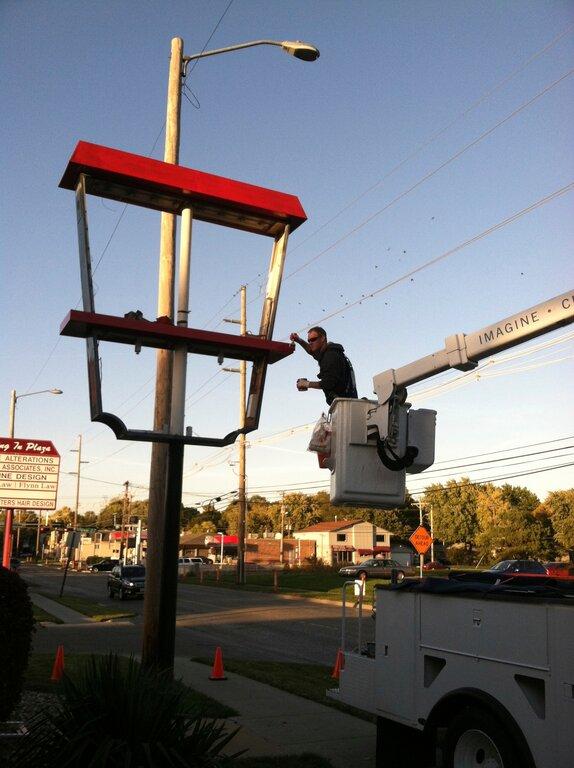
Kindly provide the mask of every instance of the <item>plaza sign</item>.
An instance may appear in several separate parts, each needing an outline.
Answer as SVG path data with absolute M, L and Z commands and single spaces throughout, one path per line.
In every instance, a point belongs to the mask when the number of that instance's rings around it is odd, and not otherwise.
M 0 438 L 0 508 L 40 510 L 51 510 L 56 508 L 56 502 L 59 474 L 60 456 L 52 442 L 43 440 L 4 438 Z

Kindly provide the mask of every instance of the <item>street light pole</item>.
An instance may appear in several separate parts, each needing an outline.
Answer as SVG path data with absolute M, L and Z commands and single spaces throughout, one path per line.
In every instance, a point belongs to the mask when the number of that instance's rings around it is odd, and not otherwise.
M 18 396 L 15 389 L 11 390 L 9 413 L 9 420 L 8 437 L 14 439 L 15 419 L 16 405 L 18 399 L 29 396 L 46 393 L 57 395 L 63 394 L 62 390 L 55 388 L 43 390 L 19 395 Z M 7 509 L 6 513 L 4 531 L 3 550 L 2 565 L 6 568 L 10 568 L 10 563 L 12 543 L 12 533 L 14 509 Z
M 153 443 L 150 470 L 150 485 L 148 519 L 148 546 L 146 564 L 146 599 L 144 603 L 142 662 L 145 666 L 172 670 L 175 644 L 175 625 L 177 582 L 177 553 L 183 460 L 183 445 Z M 171 56 L 169 69 L 164 162 L 177 165 L 179 158 L 181 99 L 181 86 L 183 67 L 183 40 L 175 37 L 171 43 Z M 160 259 L 158 285 L 158 316 L 174 319 L 175 251 L 176 229 L 176 214 L 161 212 Z M 157 351 L 154 426 L 155 431 L 168 431 L 171 423 L 171 402 L 173 371 L 173 352 L 161 349 Z
M 142 664 L 172 670 L 174 657 L 177 583 L 177 559 L 184 451 L 183 443 L 171 442 L 168 447 L 162 443 L 152 443 L 148 523 L 148 546 L 142 653 Z M 183 39 L 174 37 L 171 44 L 171 55 L 169 72 L 164 162 L 177 165 L 179 157 L 181 100 L 182 82 L 186 75 L 188 63 L 193 60 L 258 45 L 273 45 L 302 60 L 312 61 L 319 57 L 319 51 L 313 46 L 300 42 L 259 40 L 183 57 Z M 181 395 L 185 388 L 187 354 L 177 364 L 177 382 L 174 378 L 174 353 L 169 350 L 159 350 L 156 359 L 156 390 L 154 420 L 154 431 L 173 431 L 172 410 L 172 388 Z M 163 212 L 161 221 L 160 260 L 158 294 L 158 317 L 166 317 L 173 323 L 174 316 L 175 254 L 176 215 Z M 183 434 L 183 412 L 177 417 L 182 427 L 175 432 Z

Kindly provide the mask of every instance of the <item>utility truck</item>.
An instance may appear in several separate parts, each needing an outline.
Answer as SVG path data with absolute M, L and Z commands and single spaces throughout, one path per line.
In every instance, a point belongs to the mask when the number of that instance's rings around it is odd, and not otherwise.
M 406 580 L 390 587 L 375 590 L 375 641 L 349 652 L 344 646 L 338 688 L 328 693 L 333 699 L 370 712 L 377 717 L 377 768 L 571 768 L 574 764 L 574 582 L 546 577 L 470 573 L 450 575 L 449 579 Z M 434 461 L 435 412 L 409 411 L 405 387 L 449 368 L 472 370 L 480 359 L 574 321 L 574 290 L 473 333 L 448 337 L 444 349 L 397 370 L 392 369 L 373 378 L 377 401 L 336 400 L 331 407 L 332 447 L 328 465 L 331 471 L 331 499 L 342 504 L 396 506 L 404 500 L 405 472 L 421 472 Z

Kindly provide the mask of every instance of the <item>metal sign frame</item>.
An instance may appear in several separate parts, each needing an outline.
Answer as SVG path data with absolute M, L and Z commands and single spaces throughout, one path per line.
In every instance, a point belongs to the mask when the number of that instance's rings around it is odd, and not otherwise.
M 83 312 L 71 311 L 62 324 L 61 334 L 85 337 L 86 343 L 91 419 L 109 426 L 118 439 L 211 446 L 223 446 L 233 443 L 238 436 L 258 428 L 268 365 L 292 353 L 294 345 L 271 341 L 290 231 L 307 219 L 298 199 L 294 196 L 99 146 L 79 142 L 59 186 L 75 190 Z M 88 193 L 176 214 L 193 205 L 193 218 L 272 237 L 273 245 L 258 336 L 235 336 L 179 327 L 164 317 L 153 322 L 138 318 L 97 315 L 95 309 L 86 197 Z M 99 350 L 99 340 L 133 344 L 137 351 L 141 345 L 169 349 L 185 349 L 191 352 L 253 361 L 246 412 L 245 425 L 220 438 L 203 437 L 128 428 L 118 416 L 103 410 Z

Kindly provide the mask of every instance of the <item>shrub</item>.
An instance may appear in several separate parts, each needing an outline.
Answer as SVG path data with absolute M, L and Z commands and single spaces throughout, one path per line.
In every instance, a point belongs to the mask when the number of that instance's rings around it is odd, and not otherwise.
M 320 558 L 317 558 L 315 554 L 304 559 L 300 566 L 301 570 L 310 570 L 324 572 L 337 572 L 338 570 L 343 564 L 335 566 L 327 563 Z
M 37 714 L 29 723 L 29 736 L 18 744 L 11 761 L 10 768 L 75 768 L 79 765 L 88 765 L 92 768 L 214 768 L 228 765 L 237 755 L 225 756 L 221 752 L 237 731 L 226 733 L 222 724 L 202 718 L 200 713 L 190 709 L 186 701 L 187 691 L 181 683 L 172 680 L 167 674 L 143 667 L 132 658 L 127 662 L 111 654 L 105 657 L 90 656 L 74 680 L 65 674 L 62 680 L 62 695 L 52 709 Z
M 451 546 L 445 550 L 448 562 L 452 565 L 475 565 L 477 558 L 477 554 L 462 547 Z
M 2 673 L 0 677 L 0 721 L 8 718 L 20 699 L 29 655 L 34 624 L 33 611 L 26 584 L 17 573 L 0 566 L 0 657 L 2 661 Z

